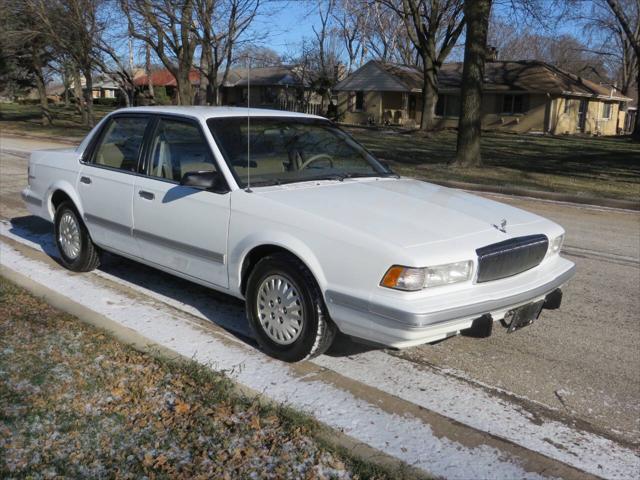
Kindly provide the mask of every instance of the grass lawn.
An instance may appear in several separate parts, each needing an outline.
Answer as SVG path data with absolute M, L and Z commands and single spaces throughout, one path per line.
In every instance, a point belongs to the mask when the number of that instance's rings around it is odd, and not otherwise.
M 455 156 L 456 142 L 456 131 L 445 130 L 425 135 L 417 133 L 406 133 L 358 128 L 349 128 L 350 132 L 377 156 L 388 161 L 398 173 L 422 179 L 436 181 L 456 181 L 492 185 L 508 186 L 576 195 L 596 196 L 632 200 L 640 199 L 640 143 L 631 142 L 629 138 L 523 135 L 483 131 L 482 144 L 483 168 L 455 169 L 447 168 L 446 163 Z
M 74 105 L 66 109 L 63 104 L 57 105 L 51 105 L 50 109 L 53 116 L 53 125 L 45 127 L 41 125 L 40 109 L 38 105 L 26 105 L 10 103 L 0 103 L 0 130 L 9 133 L 18 133 L 67 139 L 80 141 L 90 129 L 81 125 L 80 116 L 76 113 Z M 94 114 L 97 121 L 114 109 L 110 106 L 94 105 Z
M 483 167 L 471 169 L 450 169 L 446 163 L 455 155 L 456 131 L 446 130 L 426 134 L 350 127 L 349 131 L 377 156 L 388 161 L 397 173 L 431 181 L 454 181 L 537 190 L 575 195 L 622 199 L 637 201 L 640 197 L 640 143 L 633 143 L 630 138 L 524 135 L 490 132 L 484 132 L 482 142 Z M 74 109 L 53 105 L 54 125 L 50 127 L 40 125 L 37 105 L 0 104 L 0 131 L 20 133 L 79 141 L 87 132 L 88 128 L 82 126 Z M 111 111 L 110 107 L 95 105 L 96 120 Z
M 318 433 L 324 429 L 310 418 L 284 407 L 274 407 L 240 396 L 226 377 L 194 362 L 169 360 L 141 353 L 119 342 L 107 334 L 55 309 L 0 276 L 0 454 L 0 478 L 303 478 L 307 479 L 392 478 L 411 478 L 405 471 L 388 471 L 351 457 L 345 450 L 332 448 Z

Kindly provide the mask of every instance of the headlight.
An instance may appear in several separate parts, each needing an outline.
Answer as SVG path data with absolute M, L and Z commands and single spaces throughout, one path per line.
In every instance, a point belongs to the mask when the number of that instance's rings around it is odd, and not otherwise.
M 447 264 L 422 268 L 405 267 L 397 265 L 392 266 L 386 273 L 381 282 L 381 286 L 394 289 L 408 291 L 416 291 L 426 288 L 450 284 L 467 281 L 471 278 L 473 270 L 473 261 L 463 261 Z
M 549 244 L 548 250 L 546 256 L 547 257 L 554 255 L 559 253 L 562 247 L 564 239 L 564 234 L 563 234 L 554 238 Z

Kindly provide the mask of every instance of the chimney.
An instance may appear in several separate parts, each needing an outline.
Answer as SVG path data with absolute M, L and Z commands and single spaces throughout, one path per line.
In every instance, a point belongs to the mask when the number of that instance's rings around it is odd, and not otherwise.
M 489 62 L 494 62 L 498 60 L 498 51 L 496 47 L 494 46 L 489 45 L 487 48 L 486 61 Z

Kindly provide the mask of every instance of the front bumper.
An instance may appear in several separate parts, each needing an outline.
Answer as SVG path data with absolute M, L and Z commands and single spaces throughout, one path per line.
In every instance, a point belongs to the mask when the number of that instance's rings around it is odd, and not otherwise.
M 404 299 L 396 297 L 376 298 L 365 300 L 330 290 L 325 294 L 330 314 L 342 333 L 371 342 L 396 348 L 402 348 L 439 340 L 458 334 L 463 330 L 470 328 L 477 318 L 488 315 L 495 321 L 503 319 L 506 312 L 521 305 L 545 299 L 548 294 L 560 288 L 575 275 L 575 264 L 559 256 L 531 270 L 507 279 L 473 285 L 469 288 L 440 295 L 432 294 L 425 298 Z

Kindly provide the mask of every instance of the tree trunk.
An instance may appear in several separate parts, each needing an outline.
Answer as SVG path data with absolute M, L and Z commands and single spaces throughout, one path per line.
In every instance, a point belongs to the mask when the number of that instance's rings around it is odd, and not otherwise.
M 70 106 L 69 92 L 70 84 L 68 74 L 68 72 L 65 67 L 65 69 L 62 76 L 63 83 L 63 87 L 64 91 L 63 90 L 64 103 L 66 109 Z
M 83 69 L 85 79 L 85 83 L 86 87 L 84 93 L 86 113 L 87 113 L 87 124 L 89 127 L 93 127 L 95 122 L 93 107 L 93 99 L 92 94 L 93 86 L 91 73 L 91 69 L 88 67 L 85 69 Z
M 464 13 L 466 20 L 466 33 L 464 63 L 461 90 L 461 109 L 459 117 L 457 144 L 457 154 L 451 165 L 455 167 L 477 167 L 481 165 L 481 110 L 484 72 L 487 44 L 487 33 L 492 0 L 478 0 L 474 1 L 464 2 Z
M 49 110 L 48 101 L 46 93 L 46 86 L 40 54 L 39 50 L 35 49 L 32 52 L 32 64 L 34 68 L 35 80 L 40 103 L 41 115 L 41 122 L 43 126 L 51 125 L 52 121 L 51 114 Z
M 121 86 L 119 86 L 119 90 L 122 92 L 125 102 L 125 107 L 130 107 L 132 106 L 131 103 L 130 91 Z
M 420 125 L 420 130 L 430 130 L 434 128 L 435 124 L 435 108 L 438 96 L 437 91 L 437 69 L 431 60 L 423 59 L 423 77 L 422 100 L 422 113 Z
M 176 78 L 178 94 L 178 105 L 190 105 L 192 100 L 192 90 L 189 78 L 190 69 L 180 67 L 176 73 Z
M 145 68 L 147 76 L 147 82 L 149 98 L 152 99 L 154 98 L 154 91 L 152 75 L 151 68 L 151 55 L 150 48 L 149 44 L 146 44 L 145 49 Z
M 48 126 L 52 124 L 52 119 L 51 114 L 49 110 L 48 101 L 46 93 L 46 87 L 44 78 L 41 67 L 37 65 L 35 75 L 36 86 L 38 93 L 40 102 L 41 116 L 41 122 L 43 126 Z
M 640 141 L 640 110 L 636 110 L 636 113 L 634 122 L 634 126 L 632 136 L 636 141 Z M 638 59 L 637 78 L 637 98 L 640 99 L 640 58 Z
M 81 121 L 83 126 L 88 126 L 88 118 L 83 95 L 83 91 L 81 81 L 81 77 L 80 72 L 78 68 L 74 66 L 73 71 L 74 94 L 76 99 L 76 108 L 78 112 L 81 116 Z

